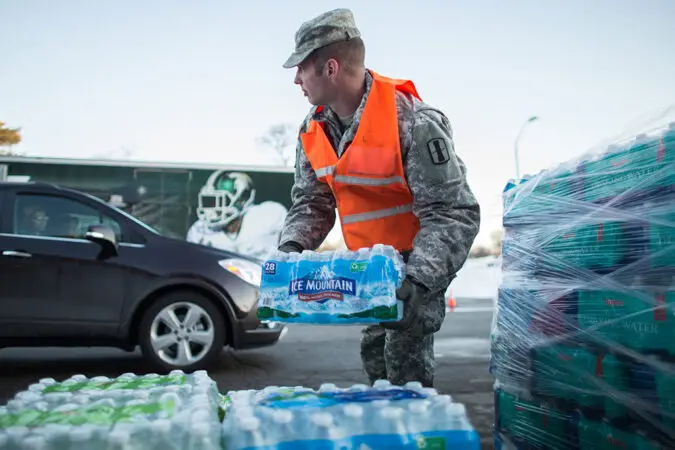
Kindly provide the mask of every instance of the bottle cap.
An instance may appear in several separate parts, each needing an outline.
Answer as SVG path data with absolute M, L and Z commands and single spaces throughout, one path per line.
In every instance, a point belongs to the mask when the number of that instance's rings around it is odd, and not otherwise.
M 391 383 L 387 380 L 382 379 L 378 379 L 373 383 L 373 387 L 376 388 L 386 388 L 391 386 Z
M 320 385 L 319 390 L 321 392 L 330 391 L 334 391 L 338 390 L 338 386 L 332 383 L 324 383 Z
M 351 391 L 365 391 L 369 390 L 369 386 L 365 384 L 354 384 L 348 389 Z
M 428 396 L 431 397 L 431 396 L 435 396 L 439 393 L 438 392 L 436 389 L 432 388 L 423 388 L 423 393 Z

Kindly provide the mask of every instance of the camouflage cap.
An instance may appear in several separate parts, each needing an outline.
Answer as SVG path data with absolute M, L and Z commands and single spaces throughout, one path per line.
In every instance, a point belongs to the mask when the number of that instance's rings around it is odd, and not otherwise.
M 349 9 L 335 9 L 324 13 L 302 24 L 295 35 L 295 50 L 283 65 L 284 68 L 291 68 L 300 64 L 315 50 L 333 43 L 347 40 L 361 36 L 360 32 L 356 26 L 353 14 Z

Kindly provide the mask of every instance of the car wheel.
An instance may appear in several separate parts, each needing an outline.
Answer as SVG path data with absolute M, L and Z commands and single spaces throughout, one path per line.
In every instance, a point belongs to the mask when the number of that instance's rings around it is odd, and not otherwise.
M 226 336 L 225 331 L 226 323 L 222 315 L 209 299 L 197 293 L 185 291 L 168 293 L 152 304 L 144 314 L 140 322 L 139 335 L 139 343 L 144 356 L 157 368 L 166 372 L 178 369 L 188 372 L 207 368 L 222 351 Z

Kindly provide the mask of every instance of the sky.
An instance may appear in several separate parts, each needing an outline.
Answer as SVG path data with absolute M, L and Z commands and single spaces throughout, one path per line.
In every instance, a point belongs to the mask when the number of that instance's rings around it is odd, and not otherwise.
M 415 6 L 394 0 L 343 1 L 251 0 L 243 2 L 197 0 L 192 3 L 173 1 L 0 0 L 0 27 L 3 64 L 0 70 L 0 121 L 22 129 L 23 141 L 16 149 L 28 156 L 87 157 L 131 151 L 133 159 L 229 164 L 276 164 L 274 155 L 256 142 L 269 126 L 282 122 L 298 126 L 311 107 L 293 81 L 294 71 L 280 67 L 293 50 L 295 32 L 301 23 L 331 8 L 350 7 L 366 43 L 366 66 L 386 76 L 413 79 L 424 101 L 443 110 L 452 123 L 457 154 L 467 166 L 469 182 L 483 209 L 479 243 L 488 242 L 490 232 L 501 227 L 501 192 L 508 179 L 515 176 L 514 141 L 525 120 L 534 115 L 540 118 L 526 127 L 519 144 L 520 173 L 533 173 L 576 157 L 634 125 L 639 118 L 650 117 L 675 103 L 675 0 L 511 0 L 422 0 Z

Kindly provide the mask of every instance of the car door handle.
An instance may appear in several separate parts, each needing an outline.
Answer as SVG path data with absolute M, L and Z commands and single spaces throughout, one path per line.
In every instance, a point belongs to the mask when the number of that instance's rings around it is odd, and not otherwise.
M 33 256 L 29 253 L 20 251 L 9 250 L 6 250 L 2 252 L 3 257 L 4 256 L 9 256 L 16 257 L 29 258 Z

